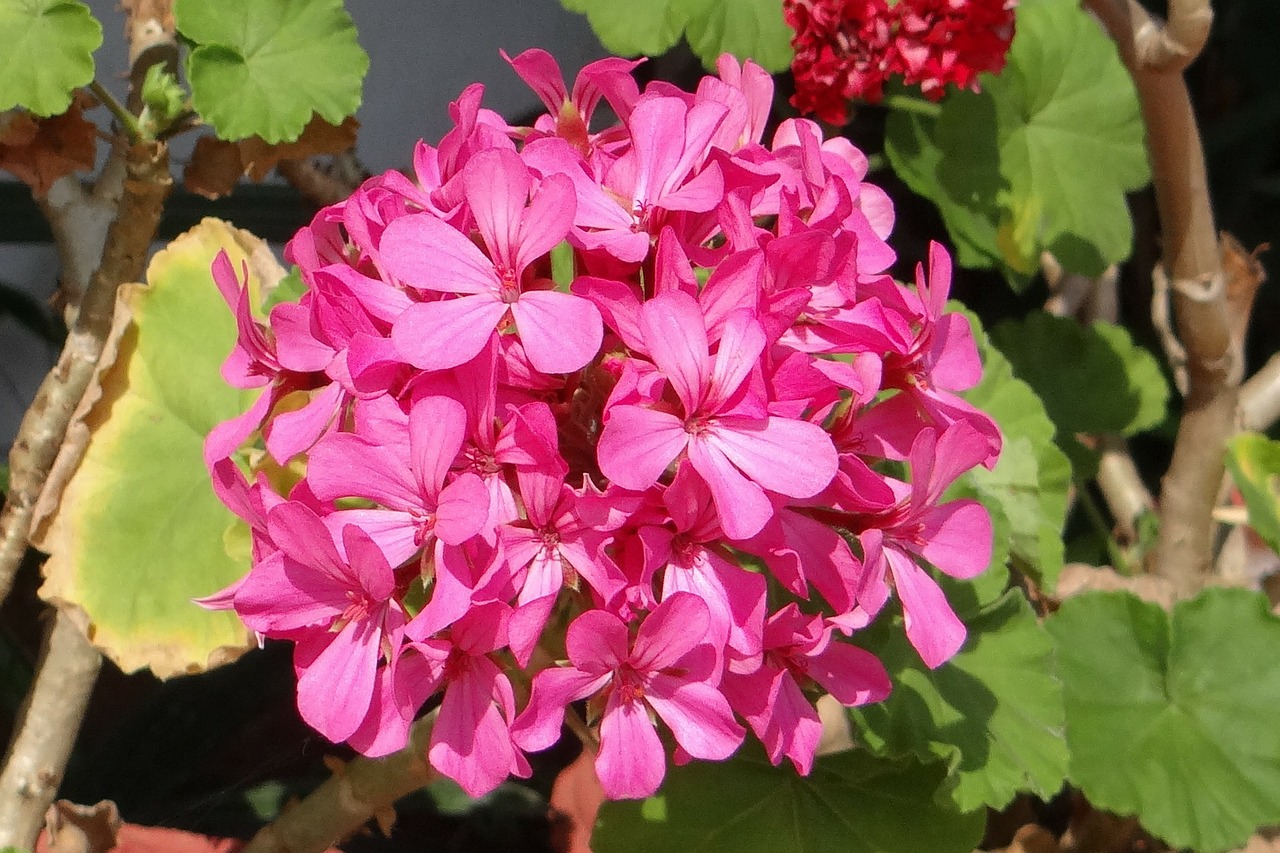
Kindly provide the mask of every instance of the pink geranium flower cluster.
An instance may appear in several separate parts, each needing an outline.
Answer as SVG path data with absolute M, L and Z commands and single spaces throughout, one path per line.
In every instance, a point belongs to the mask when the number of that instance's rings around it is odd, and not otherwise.
M 822 729 L 812 701 L 822 690 L 849 706 L 883 699 L 891 687 L 880 661 L 848 640 L 897 594 L 911 642 L 931 668 L 956 653 L 966 634 L 925 565 L 960 579 L 981 573 L 991 556 L 991 521 L 976 501 L 940 499 L 962 471 L 995 461 L 1002 441 L 994 422 L 956 395 L 979 381 L 981 364 L 965 318 L 945 312 L 951 261 L 936 244 L 912 287 L 890 279 L 892 206 L 883 192 L 864 181 L 868 161 L 844 139 L 824 141 L 812 121 L 790 120 L 762 142 L 773 83 L 759 67 L 725 57 L 693 94 L 656 82 L 640 93 L 627 60 L 609 59 L 585 67 L 570 93 L 550 55 L 533 49 L 509 61 L 548 107 L 533 128 L 514 128 L 481 106 L 482 86 L 470 86 L 450 108 L 455 127 L 436 146 L 418 144 L 413 181 L 395 171 L 370 180 L 347 201 L 324 209 L 286 248 L 307 286 L 299 302 L 276 305 L 265 324 L 254 319 L 246 276 L 220 255 L 212 273 L 239 321 L 239 341 L 223 370 L 232 386 L 264 389 L 251 410 L 210 434 L 205 451 L 218 495 L 252 528 L 253 564 L 249 575 L 205 604 L 232 608 L 259 635 L 294 640 L 300 714 L 324 736 L 375 756 L 403 747 L 414 715 L 442 693 L 428 754 L 433 765 L 475 795 L 529 770 L 525 754 L 552 745 L 572 704 L 585 700 L 586 723 L 598 727 L 597 773 L 609 798 L 642 797 L 658 789 L 667 763 L 659 723 L 674 737 L 676 760 L 727 758 L 751 729 L 773 759 L 809 771 Z M 603 98 L 621 123 L 595 132 L 591 114 Z
M 797 109 L 838 125 L 846 122 L 848 102 L 855 98 L 874 103 L 882 99 L 885 82 L 899 76 L 908 85 L 920 85 L 923 95 L 935 101 L 942 97 L 948 84 L 976 91 L 979 73 L 1001 71 L 1014 33 L 1014 0 L 784 0 L 784 17 L 795 33 L 792 42 L 794 54 L 792 69 L 797 90 L 791 101 Z

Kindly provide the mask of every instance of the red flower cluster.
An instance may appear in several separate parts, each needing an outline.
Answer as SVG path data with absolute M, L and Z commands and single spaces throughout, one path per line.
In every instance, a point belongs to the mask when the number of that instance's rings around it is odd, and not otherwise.
M 796 34 L 791 43 L 795 53 L 792 68 L 797 88 L 791 103 L 802 112 L 813 113 L 829 123 L 842 124 L 847 120 L 847 103 L 852 97 L 874 102 L 882 99 L 884 82 L 892 75 L 901 75 L 908 85 L 920 85 L 927 98 L 940 99 L 948 83 L 976 91 L 978 73 L 1001 70 L 1014 32 L 1014 0 L 901 0 L 891 6 L 886 0 L 784 0 L 784 16 Z

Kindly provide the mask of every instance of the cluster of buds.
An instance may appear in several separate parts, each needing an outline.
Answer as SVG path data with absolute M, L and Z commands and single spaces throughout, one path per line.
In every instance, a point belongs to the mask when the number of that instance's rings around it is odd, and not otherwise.
M 795 54 L 792 66 L 796 89 L 792 102 L 797 109 L 838 125 L 846 123 L 848 102 L 854 98 L 874 103 L 882 100 L 885 83 L 892 77 L 900 77 L 906 85 L 920 85 L 922 93 L 933 101 L 942 98 L 948 84 L 977 91 L 979 73 L 1001 71 L 1014 33 L 1014 0 L 784 0 L 784 16 L 795 33 L 792 44 Z
M 658 788 L 667 764 L 658 721 L 674 736 L 677 760 L 727 758 L 751 730 L 773 759 L 809 771 L 822 730 L 813 702 L 822 691 L 848 706 L 884 699 L 891 687 L 880 660 L 849 640 L 897 594 L 910 641 L 931 668 L 953 656 L 966 635 L 930 571 L 968 579 L 988 566 L 992 532 L 988 513 L 974 500 L 940 501 L 949 484 L 970 467 L 994 464 L 1002 441 L 993 420 L 956 395 L 979 381 L 982 366 L 966 318 L 945 311 L 951 260 L 936 244 L 912 288 L 890 279 L 892 207 L 884 192 L 864 182 L 867 159 L 845 139 L 823 141 L 816 123 L 792 119 L 762 143 L 773 87 L 766 72 L 726 57 L 692 94 L 658 82 L 639 92 L 629 61 L 609 58 L 586 67 L 569 93 L 551 56 L 535 49 L 508 61 L 548 108 L 533 127 L 512 127 L 481 105 L 482 86 L 470 86 L 450 108 L 455 127 L 436 146 L 418 144 L 414 179 L 389 171 L 322 212 L 285 249 L 307 287 L 299 302 L 275 305 L 266 324 L 255 319 L 247 274 L 219 255 L 212 274 L 238 319 L 239 339 L 222 372 L 232 386 L 263 389 L 249 412 L 214 429 L 205 446 L 216 493 L 252 529 L 252 570 L 205 605 L 232 608 L 258 635 L 294 641 L 299 713 L 323 736 L 376 756 L 404 747 L 414 716 L 441 695 L 428 753 L 432 765 L 476 795 L 530 769 L 525 754 L 552 746 L 579 700 L 600 743 L 595 766 L 608 798 L 646 797 Z M 592 113 L 603 97 L 621 122 L 592 132 Z

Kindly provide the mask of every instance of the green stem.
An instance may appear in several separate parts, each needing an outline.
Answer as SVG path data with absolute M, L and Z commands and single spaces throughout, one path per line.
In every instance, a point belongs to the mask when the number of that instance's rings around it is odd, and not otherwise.
M 89 85 L 89 89 L 112 114 L 120 124 L 127 137 L 131 143 L 137 143 L 143 139 L 143 131 L 138 119 L 105 88 L 95 79 Z
M 941 104 L 901 94 L 889 94 L 884 99 L 883 104 L 890 109 L 898 110 L 936 119 L 941 115 Z
M 1122 549 L 1116 541 L 1101 509 L 1090 492 L 1088 483 L 1075 479 L 1075 486 L 1079 502 L 1091 524 L 1103 538 L 1112 566 L 1121 575 L 1130 576 L 1134 574 L 1133 567 Z

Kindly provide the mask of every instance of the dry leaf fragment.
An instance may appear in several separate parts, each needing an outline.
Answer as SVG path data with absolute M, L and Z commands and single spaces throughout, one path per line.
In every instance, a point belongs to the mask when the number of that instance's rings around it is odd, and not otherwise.
M 209 199 L 215 199 L 231 193 L 244 171 L 239 144 L 218 139 L 207 134 L 197 140 L 190 160 L 184 170 L 184 184 L 187 190 Z
M 271 145 L 258 136 L 235 142 L 224 141 L 211 136 L 202 137 L 197 141 L 191 160 L 185 170 L 184 181 L 188 190 L 211 199 L 229 194 L 242 174 L 255 182 L 263 180 L 282 160 L 304 160 L 317 156 L 344 153 L 355 145 L 359 123 L 353 118 L 348 118 L 339 125 L 332 125 L 317 116 L 312 119 L 298 139 L 293 142 Z
M 66 112 L 47 118 L 14 116 L 8 120 L 0 135 L 0 169 L 9 171 L 29 186 L 37 197 L 45 196 L 53 182 L 68 174 L 93 169 L 97 148 L 97 126 L 83 117 L 83 111 L 97 102 L 85 92 L 77 92 Z

